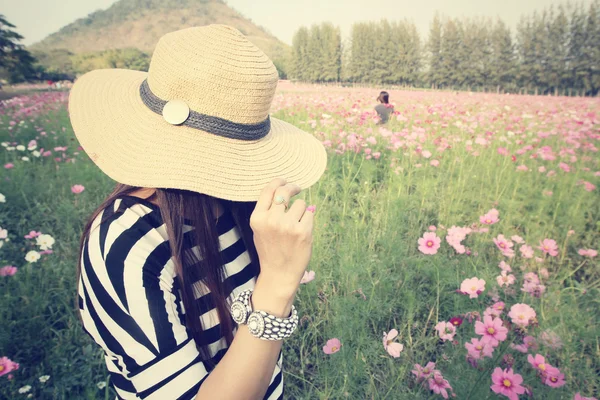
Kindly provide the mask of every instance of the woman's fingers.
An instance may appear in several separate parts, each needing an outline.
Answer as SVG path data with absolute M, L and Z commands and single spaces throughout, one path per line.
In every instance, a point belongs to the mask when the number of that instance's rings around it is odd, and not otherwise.
M 289 208 L 290 199 L 294 196 L 298 194 L 301 190 L 300 186 L 291 183 L 283 186 L 278 187 L 275 191 L 270 206 L 269 211 L 274 211 L 283 214 L 288 206 Z
M 306 210 L 306 202 L 302 199 L 298 199 L 294 201 L 294 202 L 287 212 L 286 215 L 290 218 L 295 222 L 299 222 L 301 219 Z
M 255 206 L 255 210 L 260 211 L 266 211 L 270 208 L 274 198 L 275 192 L 278 188 L 283 186 L 287 184 L 286 180 L 282 178 L 275 178 L 263 189 Z

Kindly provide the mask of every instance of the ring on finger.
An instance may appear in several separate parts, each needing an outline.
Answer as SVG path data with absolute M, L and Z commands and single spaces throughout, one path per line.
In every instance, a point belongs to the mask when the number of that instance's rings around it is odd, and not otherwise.
M 284 196 L 279 195 L 274 198 L 274 204 L 279 205 L 283 204 L 286 210 L 287 210 L 288 207 L 287 202 Z

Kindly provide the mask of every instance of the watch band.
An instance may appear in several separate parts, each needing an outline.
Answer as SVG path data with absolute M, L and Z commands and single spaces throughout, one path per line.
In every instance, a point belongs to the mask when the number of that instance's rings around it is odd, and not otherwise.
M 239 324 L 246 324 L 251 334 L 256 337 L 265 340 L 281 340 L 291 336 L 298 326 L 298 317 L 296 308 L 292 304 L 291 311 L 291 315 L 286 318 L 281 318 L 273 315 L 261 310 L 253 310 L 250 299 L 253 291 L 249 289 L 240 292 L 231 306 L 231 313 L 235 322 Z

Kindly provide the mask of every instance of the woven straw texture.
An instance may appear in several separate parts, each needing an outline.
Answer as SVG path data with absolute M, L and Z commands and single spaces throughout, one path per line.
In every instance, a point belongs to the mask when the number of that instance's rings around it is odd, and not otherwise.
M 164 100 L 184 100 L 193 111 L 243 124 L 258 124 L 267 118 L 278 80 L 277 71 L 269 58 L 234 28 L 221 25 L 190 28 L 167 34 L 160 39 L 153 55 L 148 73 L 121 69 L 108 69 L 89 72 L 77 80 L 72 89 L 69 100 L 69 112 L 74 131 L 84 150 L 102 171 L 117 182 L 140 187 L 185 189 L 235 201 L 256 201 L 262 189 L 275 177 L 282 177 L 304 188 L 313 185 L 325 171 L 327 158 L 325 149 L 315 137 L 285 122 L 271 117 L 271 130 L 264 138 L 257 140 L 230 139 L 189 127 L 172 125 L 145 105 L 140 96 L 140 86 L 145 78 L 154 94 Z

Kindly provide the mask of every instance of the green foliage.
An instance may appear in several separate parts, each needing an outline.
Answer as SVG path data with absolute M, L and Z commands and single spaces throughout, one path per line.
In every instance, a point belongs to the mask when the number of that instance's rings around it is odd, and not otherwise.
M 384 20 L 379 23 L 358 23 L 353 25 L 351 36 L 351 53 L 348 66 L 350 80 L 357 82 L 415 85 L 419 77 L 422 57 L 421 52 L 421 42 L 415 25 L 409 21 L 391 22 Z
M 290 77 L 296 80 L 316 82 L 335 82 L 340 81 L 342 56 L 341 35 L 340 30 L 329 23 L 324 23 L 320 25 L 313 25 L 310 30 L 304 27 L 300 28 L 293 37 L 292 54 L 290 66 Z
M 147 71 L 149 66 L 150 59 L 149 55 L 137 49 L 119 49 L 109 50 L 97 53 L 78 54 L 71 57 L 74 72 L 77 74 L 82 74 L 95 69 L 108 68 L 119 68 L 143 71 Z
M 12 83 L 34 78 L 36 71 L 34 67 L 35 60 L 31 54 L 18 42 L 24 38 L 19 34 L 12 30 L 15 26 L 8 22 L 4 16 L 0 14 L 0 78 L 6 79 Z

